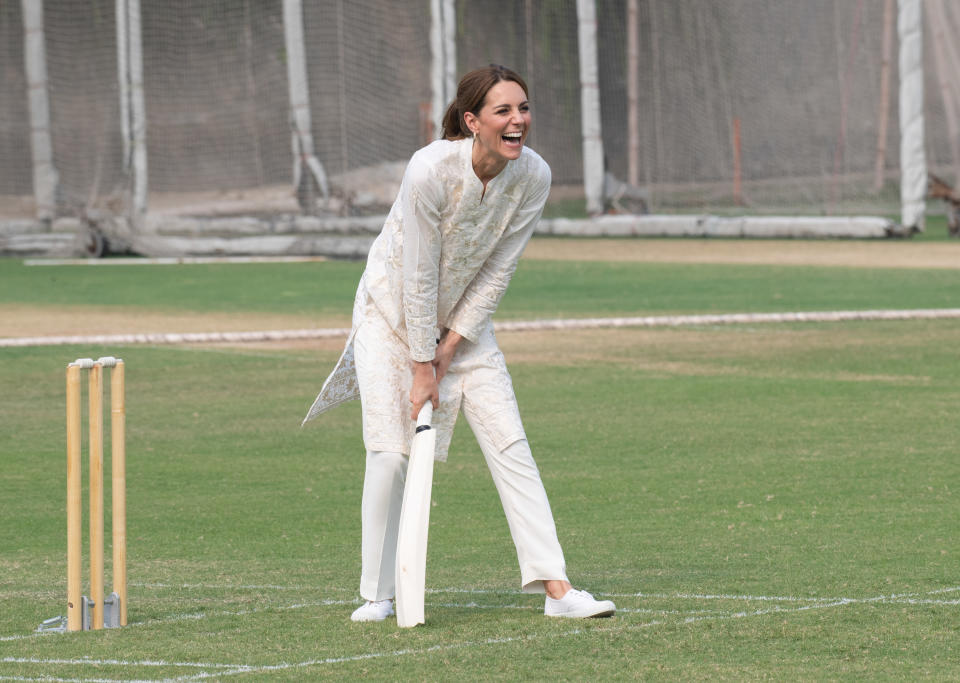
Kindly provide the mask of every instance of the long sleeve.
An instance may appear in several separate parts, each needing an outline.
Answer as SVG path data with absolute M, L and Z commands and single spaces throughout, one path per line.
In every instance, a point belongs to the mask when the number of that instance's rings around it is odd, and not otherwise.
M 415 157 L 408 166 L 402 183 L 401 200 L 403 235 L 403 312 L 411 356 L 414 361 L 433 361 L 436 347 L 437 308 L 441 246 L 441 185 L 433 176 L 429 167 Z
M 469 340 L 476 341 L 499 303 L 543 209 L 550 189 L 551 176 L 548 164 L 532 150 L 525 149 L 521 158 L 510 163 L 486 193 L 472 166 L 472 139 L 452 141 L 438 140 L 415 153 L 407 167 L 398 196 L 368 256 L 362 284 L 391 327 L 407 342 L 412 360 L 426 363 L 435 357 L 437 327 L 453 328 Z
M 464 292 L 448 319 L 447 326 L 472 342 L 476 342 L 485 325 L 496 309 L 516 269 L 519 260 L 541 216 L 550 190 L 551 176 L 549 167 L 544 163 L 537 178 L 522 206 L 517 210 L 499 242 Z

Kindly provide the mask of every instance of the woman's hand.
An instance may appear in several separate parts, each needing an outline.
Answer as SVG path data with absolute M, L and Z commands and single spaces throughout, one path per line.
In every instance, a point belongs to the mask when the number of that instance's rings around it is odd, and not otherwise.
M 463 338 L 460 334 L 452 330 L 446 330 L 441 337 L 434 358 L 433 365 L 436 371 L 436 377 L 438 382 L 445 376 L 454 356 L 458 345 Z
M 433 362 L 413 362 L 413 382 L 410 394 L 410 399 L 412 406 L 411 419 L 416 420 L 421 409 L 427 400 L 431 401 L 435 409 L 439 403 L 438 379 L 434 371 Z
M 458 345 L 463 338 L 460 334 L 452 330 L 446 330 L 440 338 L 433 362 L 413 362 L 413 383 L 410 393 L 410 399 L 412 406 L 411 418 L 416 420 L 422 407 L 427 400 L 431 400 L 435 409 L 439 403 L 439 381 L 445 376 L 455 354 Z

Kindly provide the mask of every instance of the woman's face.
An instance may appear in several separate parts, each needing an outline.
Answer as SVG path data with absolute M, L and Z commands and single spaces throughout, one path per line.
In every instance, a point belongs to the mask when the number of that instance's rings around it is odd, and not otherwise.
M 525 140 L 530 130 L 531 116 L 529 103 L 522 87 L 517 82 L 504 80 L 499 82 L 488 91 L 482 109 L 475 115 L 469 112 L 464 117 L 465 121 L 475 137 L 476 143 L 482 147 L 482 152 L 496 160 L 513 160 L 520 157 Z

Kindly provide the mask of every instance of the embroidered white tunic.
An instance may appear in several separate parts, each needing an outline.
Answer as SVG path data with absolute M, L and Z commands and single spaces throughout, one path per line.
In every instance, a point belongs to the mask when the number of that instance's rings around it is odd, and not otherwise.
M 438 335 L 446 327 L 464 336 L 448 375 L 440 382 L 441 405 L 434 415 L 434 426 L 438 429 L 437 459 L 445 459 L 469 369 L 467 357 L 484 358 L 485 369 L 501 374 L 513 399 L 512 386 L 493 336 L 491 318 L 510 281 L 522 253 L 543 210 L 552 180 L 548 164 L 528 147 L 484 187 L 472 167 L 472 138 L 454 141 L 438 140 L 414 154 L 405 172 L 399 194 L 370 252 L 355 302 L 353 328 L 341 358 L 323 386 L 304 423 L 341 402 L 360 397 L 353 348 L 356 330 L 372 313 L 386 322 L 386 327 L 404 344 L 408 360 L 433 361 Z M 402 429 L 402 438 L 388 438 L 380 444 L 407 453 L 414 423 L 409 418 L 408 385 L 376 388 L 389 394 L 396 405 L 395 416 L 406 415 L 402 425 L 382 424 L 364 408 L 364 436 L 370 450 L 372 437 Z M 489 425 L 493 433 L 514 434 L 519 425 Z M 520 423 L 518 416 L 507 421 Z M 382 422 L 394 420 L 383 415 Z

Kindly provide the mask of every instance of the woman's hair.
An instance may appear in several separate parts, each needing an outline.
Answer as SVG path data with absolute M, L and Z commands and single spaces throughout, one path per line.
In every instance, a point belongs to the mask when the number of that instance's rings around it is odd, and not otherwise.
M 457 140 L 471 137 L 472 133 L 466 125 L 464 118 L 466 111 L 477 115 L 484 105 L 487 92 L 500 81 L 514 81 L 523 89 L 525 94 L 529 96 L 527 85 L 517 72 L 500 65 L 492 64 L 470 71 L 460 80 L 455 98 L 448 107 L 442 121 L 442 138 L 448 140 Z

